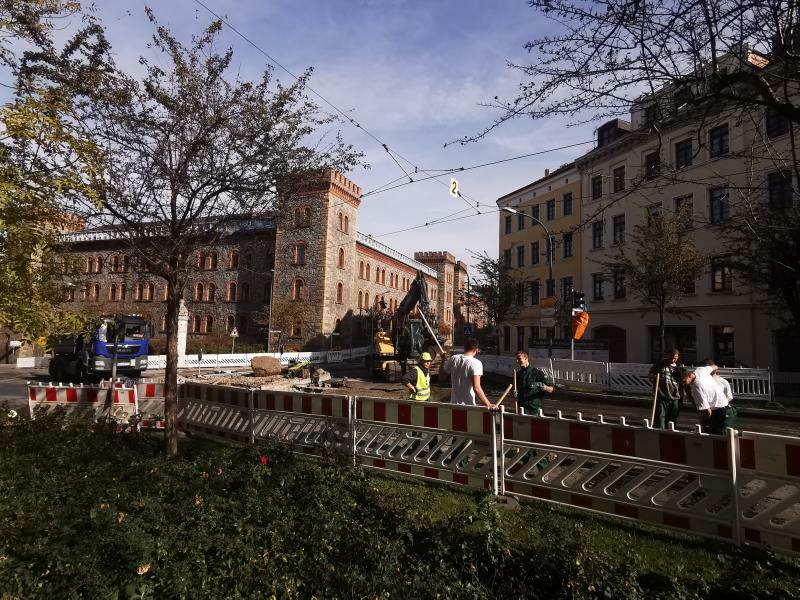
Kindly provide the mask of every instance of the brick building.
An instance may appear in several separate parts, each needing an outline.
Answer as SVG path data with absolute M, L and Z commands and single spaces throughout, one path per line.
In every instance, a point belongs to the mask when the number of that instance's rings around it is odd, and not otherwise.
M 235 325 L 243 341 L 266 343 L 265 319 L 274 294 L 276 311 L 280 309 L 280 298 L 302 306 L 283 334 L 289 347 L 307 346 L 312 340 L 337 347 L 366 342 L 378 317 L 390 315 L 402 301 L 418 271 L 423 271 L 439 324 L 447 324 L 443 331 L 451 331 L 455 313 L 459 315 L 457 291 L 466 279 L 466 265 L 446 252 L 421 252 L 413 259 L 357 231 L 361 188 L 338 172 L 329 172 L 317 188 L 288 200 L 288 219 L 241 220 L 212 248 L 194 253 L 189 285 L 184 295 L 190 315 L 189 336 L 196 339 L 206 336 L 226 336 Z M 81 267 L 68 291 L 65 305 L 73 310 L 86 309 L 99 313 L 139 313 L 151 320 L 156 333 L 165 331 L 165 282 L 139 269 L 124 245 L 110 230 L 92 229 L 64 235 Z M 280 314 L 272 314 L 273 321 L 279 320 Z

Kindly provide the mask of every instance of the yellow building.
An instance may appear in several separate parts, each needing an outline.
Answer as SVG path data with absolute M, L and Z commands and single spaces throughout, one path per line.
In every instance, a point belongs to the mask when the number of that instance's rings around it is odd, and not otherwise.
M 579 291 L 581 279 L 581 237 L 577 230 L 580 223 L 581 193 L 581 178 L 574 163 L 569 163 L 552 172 L 546 171 L 544 177 L 497 199 L 499 214 L 499 256 L 511 270 L 515 281 L 515 299 L 508 318 L 500 324 L 500 348 L 503 353 L 511 353 L 528 348 L 535 339 L 569 339 L 568 324 L 562 321 L 553 322 L 552 317 L 542 314 L 541 301 L 547 297 L 554 297 L 569 304 L 573 288 Z M 548 244 L 545 229 L 550 233 L 553 249 L 552 278 L 549 277 Z

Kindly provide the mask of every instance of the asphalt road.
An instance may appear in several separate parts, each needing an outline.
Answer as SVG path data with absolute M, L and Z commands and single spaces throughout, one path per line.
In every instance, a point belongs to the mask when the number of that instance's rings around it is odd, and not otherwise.
M 607 422 L 618 422 L 619 417 L 624 417 L 629 424 L 641 424 L 642 419 L 650 417 L 650 407 L 643 401 L 638 401 L 628 398 L 602 398 L 586 395 L 567 394 L 557 390 L 553 398 L 546 399 L 544 403 L 544 414 L 554 416 L 558 410 L 566 418 L 576 418 L 579 411 L 585 421 L 596 421 L 601 414 Z M 7 405 L 11 408 L 28 410 L 26 382 L 30 380 L 48 381 L 46 369 L 16 369 L 3 365 L 0 368 L 0 406 Z M 735 425 L 736 429 L 800 437 L 800 414 L 762 411 L 762 414 L 740 414 Z M 363 375 L 363 367 L 352 365 L 329 365 L 334 376 L 358 377 Z M 679 416 L 678 429 L 691 429 L 696 421 L 694 411 L 686 410 Z M 491 398 L 498 397 L 503 389 L 487 381 L 484 387 Z M 144 377 L 155 377 L 163 375 L 163 371 L 144 372 Z M 188 369 L 186 373 L 195 372 Z M 748 409 L 742 408 L 742 413 Z M 506 402 L 511 402 L 510 397 Z

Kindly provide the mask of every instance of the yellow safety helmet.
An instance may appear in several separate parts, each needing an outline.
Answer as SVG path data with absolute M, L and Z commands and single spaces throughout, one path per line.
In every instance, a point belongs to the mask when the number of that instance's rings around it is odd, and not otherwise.
M 426 352 L 422 352 L 420 356 L 420 360 L 424 362 L 427 361 L 432 361 L 433 359 L 430 353 Z

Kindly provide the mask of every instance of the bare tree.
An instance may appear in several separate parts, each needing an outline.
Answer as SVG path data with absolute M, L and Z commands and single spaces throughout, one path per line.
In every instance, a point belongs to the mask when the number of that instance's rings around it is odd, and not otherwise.
M 82 215 L 89 225 L 104 227 L 127 242 L 138 268 L 164 280 L 167 286 L 166 449 L 171 456 L 177 452 L 177 336 L 179 307 L 192 271 L 213 255 L 212 249 L 225 236 L 255 220 L 276 222 L 284 217 L 283 200 L 319 189 L 316 179 L 329 169 L 345 171 L 359 162 L 360 156 L 335 135 L 329 140 L 322 132 L 334 119 L 321 113 L 304 94 L 310 71 L 288 87 L 274 82 L 269 68 L 256 83 L 229 76 L 232 50 L 217 51 L 215 42 L 222 23 L 215 21 L 186 47 L 146 9 L 155 30 L 152 45 L 164 55 L 158 65 L 141 58 L 146 73 L 140 82 L 118 70 L 108 72 L 102 80 L 102 95 L 87 96 L 77 108 L 75 120 L 104 150 L 102 207 L 76 199 L 71 208 Z
M 494 258 L 485 253 L 472 252 L 475 272 L 468 299 L 464 290 L 461 290 L 462 296 L 462 302 L 472 302 L 473 318 L 483 316 L 489 325 L 495 326 L 512 316 L 519 308 L 516 286 L 521 283 L 516 279 L 514 270 L 506 264 L 503 258 Z M 478 311 L 483 311 L 486 313 L 479 316 Z
M 800 3 L 796 0 L 602 0 L 591 2 L 572 0 L 529 0 L 530 6 L 554 22 L 554 34 L 528 42 L 525 47 L 537 60 L 528 64 L 509 64 L 524 76 L 515 97 L 508 100 L 495 99 L 490 105 L 500 110 L 500 116 L 484 131 L 463 141 L 479 138 L 506 121 L 522 116 L 535 119 L 561 115 L 587 120 L 625 113 L 641 95 L 659 96 L 661 91 L 681 92 L 680 99 L 698 106 L 732 102 L 738 105 L 773 109 L 794 123 L 800 123 L 800 100 L 797 95 L 800 78 Z
M 692 315 L 694 311 L 681 307 L 681 301 L 688 293 L 693 293 L 695 280 L 703 274 L 706 261 L 690 238 L 687 215 L 680 213 L 662 213 L 651 216 L 649 222 L 636 225 L 626 239 L 626 243 L 618 245 L 616 256 L 600 262 L 608 279 L 616 280 L 615 285 L 623 285 L 641 304 L 640 309 L 643 313 L 654 312 L 658 314 L 659 326 L 660 354 L 665 353 L 665 314 L 671 314 L 679 317 Z

